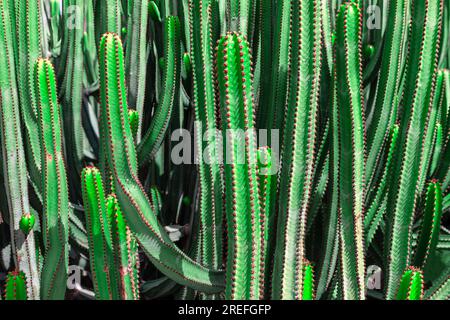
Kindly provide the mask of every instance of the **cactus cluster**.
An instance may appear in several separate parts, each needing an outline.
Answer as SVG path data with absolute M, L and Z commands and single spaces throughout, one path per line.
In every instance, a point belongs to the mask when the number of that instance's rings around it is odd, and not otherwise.
M 305 300 L 325 299 L 450 300 L 450 4 L 444 0 L 12 0 L 0 0 L 0 274 L 4 285 L 1 294 L 6 300 L 51 299 L 145 300 L 163 298 L 180 299 Z M 373 275 L 374 265 L 382 271 Z

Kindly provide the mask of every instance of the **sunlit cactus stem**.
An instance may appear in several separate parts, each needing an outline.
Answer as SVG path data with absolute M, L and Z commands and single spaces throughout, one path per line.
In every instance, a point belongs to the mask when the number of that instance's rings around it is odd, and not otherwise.
M 412 12 L 412 21 L 410 29 L 410 43 L 407 61 L 408 66 L 404 86 L 405 95 L 401 104 L 402 108 L 399 136 L 399 151 L 393 162 L 393 188 L 388 197 L 387 208 L 387 221 L 385 238 L 386 276 L 386 299 L 394 299 L 404 270 L 408 267 L 410 258 L 410 234 L 418 196 L 417 192 L 421 160 L 423 153 L 422 143 L 424 142 L 427 115 L 433 100 L 435 78 L 437 74 L 438 57 L 442 19 L 443 1 L 415 0 Z
M 423 274 L 421 270 L 413 267 L 409 267 L 403 274 L 397 295 L 397 300 L 420 300 L 423 298 L 424 290 L 424 285 Z
M 337 88 L 337 106 L 339 117 L 339 130 L 332 133 L 340 139 L 339 190 L 340 248 L 340 258 L 344 299 L 365 299 L 365 273 L 364 236 L 363 222 L 365 189 L 365 144 L 364 133 L 365 127 L 363 109 L 364 103 L 362 85 L 361 44 L 361 13 L 358 4 L 348 2 L 342 5 L 337 18 L 336 33 L 334 77 Z
M 119 293 L 118 279 L 114 270 L 115 260 L 110 219 L 107 212 L 106 201 L 101 175 L 99 170 L 93 167 L 88 167 L 83 170 L 81 179 L 86 220 L 87 232 L 89 243 L 89 254 L 95 294 L 96 299 L 101 300 L 105 300 L 118 299 Z
M 105 158 L 111 171 L 118 201 L 128 225 L 143 250 L 155 266 L 166 275 L 179 283 L 207 293 L 216 293 L 222 291 L 224 283 L 223 272 L 204 268 L 189 258 L 178 248 L 173 244 L 165 230 L 159 223 L 152 208 L 149 200 L 137 176 L 137 167 L 136 152 L 129 122 L 125 83 L 123 50 L 121 40 L 116 34 L 106 33 L 100 41 L 100 85 L 101 117 L 100 121 L 102 148 L 105 152 Z
M 37 97 L 40 140 L 42 148 L 42 160 L 43 212 L 42 231 L 45 248 L 44 261 L 41 277 L 41 299 L 64 299 L 67 284 L 68 260 L 68 238 L 69 234 L 68 225 L 69 208 L 68 189 L 64 156 L 60 106 L 57 99 L 56 82 L 53 66 L 48 60 L 40 59 L 36 62 L 34 71 Z
M 11 272 L 6 276 L 5 291 L 5 300 L 27 300 L 27 282 L 25 274 L 22 272 Z
M 117 274 L 117 283 L 120 289 L 120 297 L 124 300 L 139 300 L 139 271 L 138 248 L 137 242 L 126 224 L 124 217 L 117 200 L 115 196 L 111 195 L 106 200 L 108 219 L 111 225 L 111 231 L 113 242 L 113 248 L 115 255 L 115 271 Z

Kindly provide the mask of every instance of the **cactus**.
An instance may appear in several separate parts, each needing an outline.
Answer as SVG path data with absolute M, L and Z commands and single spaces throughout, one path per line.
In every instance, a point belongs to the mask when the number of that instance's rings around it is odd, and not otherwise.
M 365 280 L 365 269 L 363 235 L 363 200 L 365 196 L 365 161 L 364 121 L 362 108 L 363 104 L 361 54 L 361 14 L 358 5 L 354 3 L 348 3 L 341 6 L 336 25 L 336 33 L 334 81 L 336 82 L 337 94 L 338 131 L 332 133 L 339 138 L 340 149 L 338 173 L 339 187 L 339 208 L 341 259 L 343 295 L 345 299 L 364 299 Z M 351 55 L 354 59 L 348 59 Z
M 361 300 L 365 299 L 438 300 L 450 299 L 450 219 L 450 5 L 446 0 L 257 0 L 62 0 L 0 0 L 0 243 L 0 272 L 6 300 L 82 298 L 104 300 L 129 300 L 167 298 L 208 300 L 216 299 Z M 379 292 L 367 285 L 372 265 L 382 268 L 384 282 Z M 82 281 L 74 286 L 67 286 L 72 268 L 81 269 Z M 379 27 L 368 10 L 376 5 L 383 18 Z
M 397 297 L 398 300 L 421 300 L 423 297 L 423 287 L 424 287 L 422 271 L 418 269 L 410 267 L 404 273 L 401 279 L 400 286 L 398 290 Z
M 41 298 L 46 299 L 63 299 L 65 295 L 68 269 L 68 237 L 69 195 L 63 146 L 61 111 L 57 98 L 55 73 L 51 62 L 40 58 L 36 63 L 34 68 L 35 82 L 35 89 L 37 96 L 40 140 L 41 144 L 42 176 L 43 219 L 42 230 L 45 247 L 44 264 L 41 276 Z
M 27 283 L 25 274 L 22 272 L 10 272 L 7 276 L 5 286 L 5 300 L 27 300 Z

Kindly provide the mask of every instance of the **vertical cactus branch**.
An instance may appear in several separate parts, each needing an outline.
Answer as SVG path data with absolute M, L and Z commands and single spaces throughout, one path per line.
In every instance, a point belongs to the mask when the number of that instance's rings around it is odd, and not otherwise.
M 339 136 L 340 146 L 339 187 L 339 215 L 340 219 L 341 267 L 344 299 L 365 299 L 365 264 L 363 238 L 364 234 L 363 223 L 365 188 L 364 174 L 365 158 L 365 141 L 364 137 L 365 127 L 363 113 L 362 71 L 361 60 L 361 11 L 356 3 L 346 3 L 341 6 L 336 22 L 335 73 L 335 79 L 337 87 L 337 99 L 339 119 L 339 131 L 332 134 Z
M 291 1 L 291 37 L 289 47 L 289 74 L 287 94 L 287 100 L 283 141 L 282 160 L 279 193 L 279 208 L 277 228 L 277 236 L 273 277 L 273 286 L 272 299 L 302 299 L 303 287 L 303 264 L 306 256 L 305 249 L 305 234 L 308 211 L 312 189 L 312 183 L 314 172 L 313 168 L 315 156 L 316 129 L 318 112 L 321 69 L 321 19 L 319 15 L 320 0 L 314 1 Z
M 65 145 L 71 152 L 67 154 L 67 162 L 71 169 L 69 172 L 72 193 L 71 198 L 80 193 L 79 189 L 80 183 L 79 179 L 82 168 L 82 162 L 84 155 L 84 131 L 82 125 L 82 107 L 84 70 L 83 66 L 84 60 L 82 43 L 84 34 L 84 15 L 83 0 L 64 0 L 63 7 L 62 22 L 64 26 L 63 30 L 62 39 L 61 58 L 58 65 L 59 77 L 61 80 L 60 94 L 63 108 L 64 138 Z
M 148 41 L 147 37 L 148 31 L 148 22 L 150 1 L 146 0 L 130 0 L 128 4 L 131 11 L 129 14 L 127 28 L 127 48 L 125 57 L 126 65 L 127 82 L 128 88 L 128 97 L 131 108 L 137 111 L 140 119 L 143 119 L 144 112 L 145 86 L 145 81 L 147 73 L 148 51 Z M 141 137 L 141 127 L 138 123 L 137 137 Z
M 217 39 L 213 31 L 213 12 L 218 10 L 216 0 L 189 0 L 191 44 L 191 53 L 193 72 L 193 101 L 197 130 L 202 130 L 194 144 L 198 150 L 200 197 L 200 215 L 202 240 L 204 244 L 202 248 L 201 261 L 204 265 L 214 268 L 220 268 L 222 264 L 222 243 L 221 239 L 223 215 L 223 183 L 218 159 L 221 153 L 216 130 L 219 124 L 219 120 L 217 116 L 215 79 L 214 78 L 214 47 Z M 203 139 L 204 133 L 208 134 L 208 139 Z
M 273 172 L 273 165 L 271 149 L 267 147 L 258 149 L 258 192 L 261 211 L 261 234 L 262 240 L 261 251 L 262 249 L 261 259 L 260 290 L 262 290 L 260 297 L 267 298 L 272 274 L 271 275 L 274 247 L 275 225 L 275 217 L 274 206 L 275 202 L 272 196 L 272 187 L 275 181 L 276 176 Z
M 394 299 L 403 272 L 409 264 L 410 256 L 410 230 L 417 197 L 416 191 L 422 148 L 422 142 L 424 137 L 425 123 L 426 116 L 431 104 L 431 97 L 433 93 L 433 85 L 436 74 L 443 1 L 415 0 L 412 15 L 412 24 L 410 30 L 410 44 L 408 58 L 408 71 L 406 75 L 405 94 L 404 100 L 401 105 L 402 109 L 399 140 L 401 144 L 393 165 L 393 180 L 396 185 L 389 194 L 387 209 L 388 215 L 386 248 L 387 258 L 386 295 L 387 299 Z
M 114 247 L 115 257 L 116 255 L 115 266 L 118 276 L 118 282 L 120 289 L 120 298 L 126 300 L 139 300 L 139 288 L 138 249 L 136 241 L 125 221 L 117 200 L 113 195 L 108 197 L 107 202 L 108 220 L 110 221 Z
M 262 291 L 260 287 L 261 243 L 261 211 L 258 197 L 256 136 L 254 130 L 254 110 L 253 106 L 251 61 L 249 45 L 242 35 L 234 34 L 229 34 L 220 40 L 217 51 L 217 71 L 221 113 L 224 135 L 224 153 L 226 157 L 224 168 L 225 192 L 225 202 L 227 222 L 227 275 L 226 298 L 231 299 L 258 299 Z
M 148 161 L 152 159 L 160 148 L 162 142 L 166 135 L 174 106 L 179 101 L 180 97 L 181 60 L 180 39 L 181 33 L 179 19 L 173 16 L 168 16 L 165 21 L 165 62 L 163 80 L 163 87 L 161 96 L 159 100 L 159 104 L 152 119 L 150 126 L 141 142 L 137 148 L 139 165 L 142 166 L 146 165 Z
M 38 113 L 40 138 L 42 149 L 42 175 L 43 197 L 43 221 L 42 226 L 45 248 L 44 263 L 41 275 L 41 299 L 64 299 L 67 284 L 68 260 L 68 218 L 69 212 L 68 189 L 62 140 L 61 113 L 59 104 L 57 100 L 56 81 L 53 66 L 48 60 L 40 59 L 35 64 L 35 80 L 38 105 Z
M 104 33 L 111 32 L 120 35 L 122 30 L 122 0 L 105 0 L 103 1 L 96 1 L 95 4 L 96 19 L 97 23 L 96 22 L 97 30 L 96 28 L 97 36 L 97 41 L 99 41 L 101 37 Z
M 95 296 L 97 300 L 106 300 L 117 299 L 119 295 L 118 288 L 118 279 L 115 277 L 117 273 L 111 271 L 115 265 L 111 226 L 107 211 L 103 186 L 100 171 L 95 168 L 87 167 L 82 172 L 82 182 L 83 200 L 86 216 L 86 222 L 89 245 L 89 251 L 91 270 L 93 279 Z
M 27 300 L 27 283 L 25 274 L 22 272 L 11 272 L 6 276 L 5 291 L 5 300 Z
M 22 0 L 16 2 L 17 43 L 20 54 L 20 62 L 17 69 L 18 75 L 18 85 L 21 108 L 22 121 L 25 128 L 24 132 L 26 157 L 30 176 L 32 182 L 39 193 L 41 190 L 41 155 L 38 126 L 36 98 L 34 90 L 34 78 L 33 73 L 35 61 L 43 54 L 42 50 L 41 21 L 42 17 L 41 12 L 41 1 L 29 0 Z
M 413 267 L 409 267 L 403 274 L 397 295 L 397 300 L 420 300 L 423 298 L 424 290 L 424 285 L 423 274 L 421 270 Z
M 122 44 L 118 36 L 108 32 L 101 38 L 100 55 L 101 131 L 101 140 L 104 145 L 103 149 L 107 152 L 107 159 L 113 174 L 117 198 L 130 228 L 144 251 L 155 266 L 162 272 L 179 283 L 205 292 L 214 293 L 221 291 L 224 283 L 223 272 L 207 269 L 202 267 L 190 259 L 172 243 L 164 228 L 159 224 L 141 184 L 136 176 L 137 168 L 136 153 L 129 123 L 125 84 L 123 51 Z
M 0 66 L 0 82 L 1 130 L 3 179 L 4 187 L 8 200 L 7 204 L 13 256 L 16 267 L 24 272 L 29 281 L 28 292 L 29 299 L 39 299 L 39 278 L 37 270 L 34 238 L 33 231 L 26 236 L 20 229 L 20 221 L 22 216 L 30 213 L 30 208 L 28 198 L 27 175 L 20 121 L 19 106 L 19 100 L 16 83 L 14 51 L 12 42 L 13 28 L 11 21 L 11 16 L 14 12 L 12 5 L 9 1 L 0 0 Z
M 305 261 L 303 268 L 303 283 L 304 281 L 303 289 L 302 300 L 313 300 L 315 299 L 314 290 L 314 269 L 312 265 L 307 261 Z

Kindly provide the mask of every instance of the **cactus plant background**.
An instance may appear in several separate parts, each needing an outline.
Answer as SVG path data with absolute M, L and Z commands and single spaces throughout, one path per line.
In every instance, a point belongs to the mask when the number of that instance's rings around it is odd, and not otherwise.
M 1 297 L 7 300 L 68 299 L 140 300 L 169 299 L 408 300 L 449 300 L 450 289 L 450 2 L 439 0 L 0 0 L 0 267 Z

